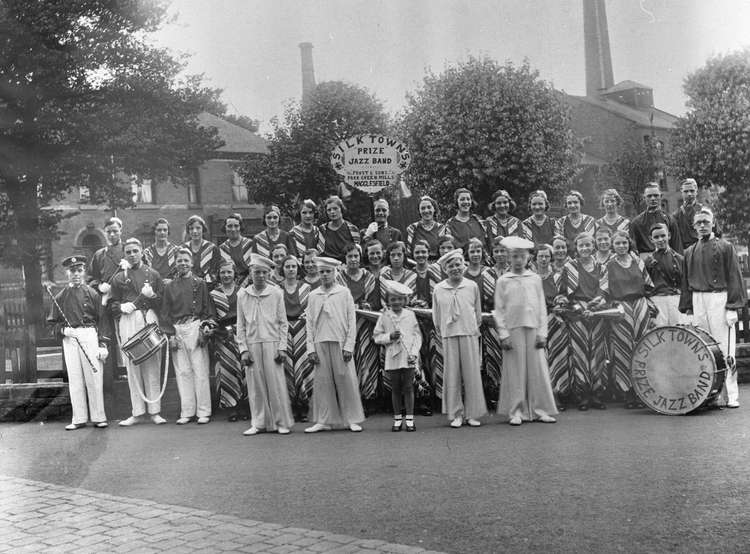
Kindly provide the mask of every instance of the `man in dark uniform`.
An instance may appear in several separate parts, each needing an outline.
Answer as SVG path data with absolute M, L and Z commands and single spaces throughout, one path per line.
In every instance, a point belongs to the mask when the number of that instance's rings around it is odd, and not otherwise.
M 88 274 L 88 283 L 99 290 L 103 295 L 107 295 L 109 291 L 110 282 L 113 276 L 120 268 L 120 261 L 124 258 L 123 247 L 121 240 L 122 230 L 122 221 L 116 217 L 111 217 L 105 221 L 104 228 L 107 237 L 108 245 L 96 251 L 91 259 Z
M 694 224 L 699 240 L 684 252 L 684 276 L 680 305 L 680 312 L 693 314 L 693 323 L 709 332 L 720 345 L 728 366 L 725 383 L 720 402 L 731 408 L 739 408 L 737 376 L 735 360 L 737 311 L 747 305 L 747 294 L 736 251 L 731 243 L 724 239 L 716 237 L 712 230 L 714 223 L 713 213 L 708 208 L 702 208 L 694 215 Z
M 84 427 L 89 419 L 96 428 L 104 428 L 108 426 L 104 405 L 103 388 L 103 361 L 108 354 L 109 331 L 100 296 L 95 289 L 84 283 L 86 262 L 86 256 L 70 256 L 61 262 L 66 271 L 70 283 L 56 295 L 51 314 L 47 321 L 55 325 L 56 335 L 62 338 L 63 354 L 68 375 L 70 397 L 72 408 L 72 421 L 65 430 L 74 430 Z
M 401 240 L 401 231 L 394 227 L 388 225 L 389 209 L 389 203 L 384 199 L 379 199 L 374 201 L 373 209 L 374 213 L 374 221 L 362 232 L 363 240 L 365 244 L 372 239 L 380 240 L 385 250 L 392 243 Z
M 655 181 L 647 184 L 644 190 L 644 195 L 646 202 L 646 210 L 637 215 L 631 222 L 630 227 L 631 245 L 640 255 L 643 260 L 649 252 L 653 252 L 655 248 L 650 238 L 650 232 L 653 225 L 657 223 L 666 223 L 670 234 L 669 245 L 675 252 L 682 253 L 683 249 L 680 237 L 680 233 L 676 223 L 670 215 L 661 209 L 661 193 L 659 185 Z
M 654 251 L 647 255 L 644 261 L 647 270 L 654 284 L 654 289 L 651 299 L 658 310 L 654 323 L 658 326 L 685 324 L 689 322 L 689 317 L 679 312 L 679 304 L 683 274 L 683 256 L 672 249 L 669 245 L 669 229 L 665 223 L 655 223 L 651 229 L 651 240 L 655 247 Z

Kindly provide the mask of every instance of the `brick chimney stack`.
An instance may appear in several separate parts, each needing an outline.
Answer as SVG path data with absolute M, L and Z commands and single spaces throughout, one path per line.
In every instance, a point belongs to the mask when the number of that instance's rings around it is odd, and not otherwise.
M 598 97 L 606 90 L 614 85 L 614 81 L 605 6 L 605 0 L 583 0 L 585 55 L 586 95 L 590 97 Z
M 305 101 L 312 92 L 316 86 L 312 54 L 313 44 L 309 42 L 304 42 L 299 44 L 301 55 L 302 85 L 302 100 Z

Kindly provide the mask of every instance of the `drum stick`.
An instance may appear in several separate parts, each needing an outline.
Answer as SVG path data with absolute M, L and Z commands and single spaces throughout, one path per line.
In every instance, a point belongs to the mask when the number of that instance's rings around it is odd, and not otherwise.
M 62 316 L 65 322 L 68 327 L 72 328 L 72 326 L 67 318 L 65 314 L 53 295 L 49 285 L 46 285 L 45 287 L 53 302 Z M 92 362 L 77 336 L 72 337 L 76 343 L 86 359 L 92 368 L 92 372 L 97 373 L 98 371 L 96 367 Z

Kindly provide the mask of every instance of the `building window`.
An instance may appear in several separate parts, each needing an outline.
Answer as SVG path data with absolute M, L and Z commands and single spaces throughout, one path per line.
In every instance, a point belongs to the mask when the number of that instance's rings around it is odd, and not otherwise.
M 81 204 L 85 204 L 90 202 L 90 190 L 89 186 L 85 185 L 79 185 L 78 189 L 79 203 Z
M 130 178 L 131 184 L 131 189 L 133 202 L 137 204 L 154 204 L 153 193 L 152 179 L 141 179 L 134 175 Z
M 186 185 L 187 189 L 188 203 L 192 205 L 200 204 L 200 188 L 198 182 L 190 182 Z
M 247 188 L 241 176 L 234 170 L 232 173 L 232 197 L 234 202 L 239 202 L 248 203 L 248 197 Z

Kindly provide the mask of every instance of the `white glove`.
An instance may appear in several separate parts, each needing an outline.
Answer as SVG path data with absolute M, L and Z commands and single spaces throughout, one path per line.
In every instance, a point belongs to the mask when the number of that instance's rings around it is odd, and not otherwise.
M 124 258 L 120 260 L 119 265 L 120 269 L 127 270 L 132 268 L 131 264 L 127 261 L 128 260 Z
M 143 286 L 141 290 L 141 294 L 147 298 L 152 298 L 156 296 L 150 284 L 148 282 L 143 285 Z
M 136 308 L 135 304 L 131 302 L 125 302 L 120 305 L 120 311 L 125 314 L 131 314 Z
M 111 288 L 110 284 L 106 283 L 100 283 L 98 287 L 99 291 L 103 294 L 106 294 L 110 292 Z
M 72 337 L 74 336 L 74 332 L 72 327 L 64 327 L 62 330 L 62 335 L 65 337 Z
M 374 235 L 377 232 L 378 228 L 378 224 L 375 222 L 371 222 L 368 226 L 365 231 L 365 236 L 369 237 Z
M 103 361 L 107 359 L 109 353 L 107 348 L 105 347 L 99 347 L 97 350 L 96 358 L 101 361 Z
M 733 310 L 726 310 L 725 315 L 726 322 L 728 326 L 733 327 L 738 321 L 738 315 L 737 311 Z

